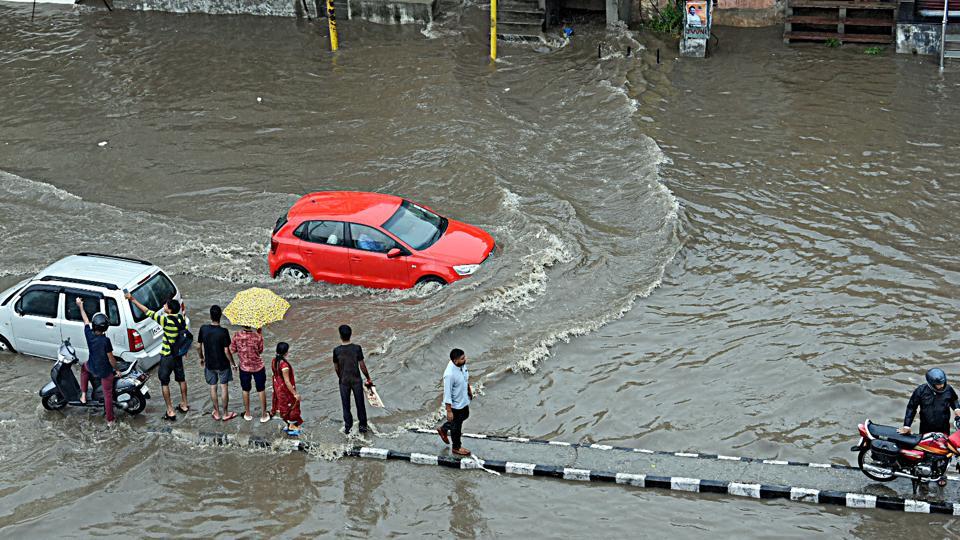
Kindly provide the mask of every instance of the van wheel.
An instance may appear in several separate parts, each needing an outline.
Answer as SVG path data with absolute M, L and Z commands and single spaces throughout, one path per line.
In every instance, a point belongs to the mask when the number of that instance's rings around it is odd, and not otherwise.
M 311 277 L 308 271 L 302 267 L 297 265 L 286 265 L 279 270 L 278 276 L 292 279 L 298 281 L 307 281 Z
M 0 334 L 0 352 L 6 352 L 15 353 L 16 351 L 8 341 Z
M 42 406 L 47 410 L 53 411 L 63 409 L 67 403 L 66 399 L 58 392 L 42 397 Z
M 417 286 L 433 284 L 437 284 L 437 288 L 447 285 L 447 282 L 443 279 L 437 276 L 431 275 L 427 275 L 419 279 L 416 284 Z

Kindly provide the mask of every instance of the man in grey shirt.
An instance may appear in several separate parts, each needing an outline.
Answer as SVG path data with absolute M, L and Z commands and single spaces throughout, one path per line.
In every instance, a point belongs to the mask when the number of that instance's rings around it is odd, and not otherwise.
M 469 374 L 465 366 L 467 358 L 463 350 L 455 348 L 450 353 L 450 361 L 445 370 L 443 377 L 443 400 L 446 412 L 446 422 L 436 430 L 445 444 L 449 443 L 452 437 L 452 453 L 462 456 L 470 456 L 470 451 L 461 446 L 462 423 L 469 417 L 469 404 L 473 397 L 469 382 Z

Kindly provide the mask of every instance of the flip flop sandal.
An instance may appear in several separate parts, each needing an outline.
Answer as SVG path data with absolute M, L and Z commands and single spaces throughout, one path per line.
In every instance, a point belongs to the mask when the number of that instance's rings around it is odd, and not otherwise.
M 248 421 L 252 421 L 253 419 L 253 417 L 252 416 L 245 413 L 243 416 L 244 420 Z
M 222 417 L 222 421 L 228 421 L 238 416 L 236 412 L 231 412 Z
M 285 429 L 283 430 L 288 436 L 293 437 L 297 437 L 301 435 L 301 430 L 297 429 Z
M 215 421 L 220 421 L 222 420 L 221 416 L 218 413 L 214 412 L 213 411 L 212 416 Z
M 270 416 L 260 417 L 260 422 L 263 423 L 269 422 L 272 418 Z
M 172 415 L 166 415 L 166 413 L 163 417 L 163 420 L 174 422 L 172 421 L 176 421 L 176 416 L 175 414 L 171 416 Z
M 176 408 L 182 413 L 186 414 L 190 411 L 190 407 L 188 405 L 186 409 L 185 409 L 179 406 Z

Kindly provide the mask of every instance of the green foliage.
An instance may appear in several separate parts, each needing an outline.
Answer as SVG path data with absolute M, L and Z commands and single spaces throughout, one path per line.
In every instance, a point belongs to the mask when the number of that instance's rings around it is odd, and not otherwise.
M 869 47 L 864 50 L 865 54 L 873 56 L 878 56 L 883 54 L 885 49 L 884 47 L 875 46 L 873 47 Z
M 648 24 L 649 28 L 655 32 L 662 33 L 668 33 L 674 35 L 679 35 L 683 26 L 684 16 L 683 12 L 675 2 L 670 2 L 662 8 L 653 3 L 654 12 Z
M 839 39 L 835 38 L 830 38 L 825 41 L 825 45 L 830 48 L 837 48 L 841 46 L 841 42 Z

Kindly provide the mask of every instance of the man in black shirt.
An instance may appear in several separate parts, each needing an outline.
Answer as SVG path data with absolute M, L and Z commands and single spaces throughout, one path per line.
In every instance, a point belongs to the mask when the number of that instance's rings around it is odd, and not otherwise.
M 206 382 L 209 386 L 214 410 L 212 414 L 214 419 L 226 421 L 236 417 L 236 413 L 229 411 L 229 397 L 228 384 L 232 379 L 232 373 L 237 367 L 229 347 L 231 342 L 229 331 L 220 325 L 222 313 L 220 306 L 214 304 L 210 309 L 211 323 L 203 325 L 199 331 L 197 343 L 201 366 L 204 370 Z M 223 414 L 221 415 L 218 399 L 217 387 L 219 384 L 222 394 Z
M 353 424 L 353 419 L 350 406 L 350 394 L 353 394 L 356 406 L 360 433 L 366 433 L 368 429 L 365 407 L 365 399 L 361 375 L 365 376 L 367 387 L 373 384 L 364 361 L 362 349 L 359 345 L 351 343 L 352 331 L 351 327 L 347 325 L 341 325 L 338 330 L 342 343 L 333 350 L 333 362 L 339 381 L 339 385 L 344 421 L 344 433 L 349 434 Z

